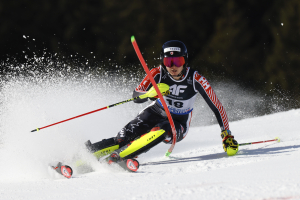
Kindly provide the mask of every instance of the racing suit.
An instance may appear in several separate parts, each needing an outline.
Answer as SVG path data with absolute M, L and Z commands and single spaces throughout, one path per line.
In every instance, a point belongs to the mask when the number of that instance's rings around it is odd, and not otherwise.
M 164 83 L 170 86 L 170 94 L 163 97 L 166 103 L 173 119 L 177 135 L 177 142 L 180 142 L 187 135 L 190 125 L 195 100 L 198 92 L 200 94 L 214 113 L 220 126 L 221 130 L 229 130 L 229 125 L 227 115 L 224 108 L 217 97 L 206 78 L 201 75 L 196 71 L 188 67 L 186 69 L 180 80 L 176 80 L 169 76 L 166 71 L 164 71 L 161 66 L 154 68 L 150 71 L 156 83 Z M 120 131 L 115 138 L 115 142 L 120 144 L 120 147 L 123 146 L 149 132 L 152 128 L 157 127 L 165 130 L 163 137 L 157 139 L 152 145 L 148 145 L 148 149 L 163 141 L 166 143 L 172 143 L 172 138 L 171 127 L 160 99 L 157 99 L 144 109 L 131 121 L 124 127 Z M 133 92 L 133 97 L 136 97 L 146 93 L 152 86 L 150 80 L 147 75 Z M 134 103 L 144 103 L 149 99 L 136 99 Z

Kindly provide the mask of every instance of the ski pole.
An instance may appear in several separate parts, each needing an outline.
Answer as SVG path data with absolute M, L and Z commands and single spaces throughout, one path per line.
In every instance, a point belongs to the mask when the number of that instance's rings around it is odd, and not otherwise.
M 39 131 L 39 130 L 53 126 L 64 122 L 78 118 L 86 115 L 90 114 L 106 109 L 119 105 L 132 101 L 136 99 L 143 99 L 148 97 L 147 94 L 142 94 L 144 95 L 141 95 L 137 97 L 133 98 L 117 103 L 107 106 L 104 107 L 96 110 L 85 113 L 68 119 L 54 123 L 43 127 L 32 130 L 31 132 Z
M 261 141 L 255 142 L 245 143 L 239 144 L 239 146 L 250 145 L 254 144 L 263 143 L 275 141 L 280 142 L 280 141 L 279 137 L 274 138 L 276 139 L 271 140 Z
M 171 147 L 168 150 L 165 155 L 168 157 L 172 152 L 176 143 L 176 131 L 174 123 L 168 108 L 157 85 L 152 75 L 149 70 L 145 61 L 141 53 L 134 36 L 132 36 L 131 39 L 132 44 L 137 55 L 147 75 L 155 89 L 167 115 L 168 119 L 170 123 L 171 128 L 173 135 L 173 139 Z

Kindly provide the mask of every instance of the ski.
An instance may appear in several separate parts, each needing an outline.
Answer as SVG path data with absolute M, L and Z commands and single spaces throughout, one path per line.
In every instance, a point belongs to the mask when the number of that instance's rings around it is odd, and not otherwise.
M 136 159 L 132 158 L 132 159 L 119 160 L 117 159 L 115 160 L 109 159 L 110 154 L 109 156 L 104 157 L 103 157 L 98 161 L 101 163 L 107 163 L 109 165 L 117 165 L 119 166 L 126 171 L 131 172 L 136 172 L 139 168 L 140 164 L 139 163 Z
M 68 178 L 68 179 L 72 177 L 73 171 L 71 167 L 67 165 L 62 165 L 62 163 L 61 162 L 57 162 L 59 163 L 55 166 L 51 166 L 55 171 L 61 175 L 62 175 L 67 178 Z
M 136 172 L 139 168 L 140 164 L 139 163 L 136 159 L 132 158 L 128 159 L 123 159 L 118 155 L 119 154 L 114 152 L 114 153 L 111 154 L 103 157 L 99 158 L 99 162 L 102 163 L 107 163 L 109 165 L 117 165 L 121 167 L 123 169 L 129 172 Z
M 131 172 L 136 172 L 139 168 L 139 162 L 135 159 L 127 159 L 118 162 L 110 163 L 107 162 L 109 166 L 110 165 L 117 165 L 119 166 L 126 171 Z M 71 167 L 67 165 L 63 165 L 61 162 L 57 162 L 59 163 L 55 166 L 50 165 L 52 169 L 59 174 L 69 179 L 72 177 L 73 171 Z
M 115 163 L 117 164 L 122 168 L 127 171 L 132 172 L 136 172 L 139 168 L 139 162 L 135 159 L 128 159 Z

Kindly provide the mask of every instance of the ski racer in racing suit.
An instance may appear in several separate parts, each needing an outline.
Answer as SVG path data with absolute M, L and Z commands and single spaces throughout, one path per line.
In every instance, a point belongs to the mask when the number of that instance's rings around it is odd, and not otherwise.
M 188 60 L 188 56 L 186 46 L 180 41 L 174 40 L 166 42 L 163 46 L 160 57 L 162 64 L 158 67 L 154 68 L 150 71 L 159 88 L 161 83 L 169 85 L 169 94 L 165 94 L 164 98 L 174 122 L 177 136 L 177 143 L 185 138 L 189 129 L 195 100 L 198 92 L 200 94 L 214 113 L 220 126 L 224 151 L 229 155 L 234 155 L 238 150 L 238 144 L 230 132 L 229 127 L 228 118 L 224 108 L 214 92 L 208 81 L 196 71 L 187 66 Z M 89 141 L 85 143 L 87 147 L 95 156 L 99 158 L 106 154 L 110 154 L 111 160 L 116 162 L 121 159 L 127 159 L 136 157 L 138 155 L 147 151 L 154 146 L 161 142 L 172 143 L 172 133 L 170 124 L 160 99 L 154 97 L 149 100 L 155 100 L 140 112 L 136 117 L 121 129 L 119 133 L 115 137 L 103 140 L 93 144 Z M 133 98 L 147 93 L 153 87 L 147 75 L 133 92 Z M 149 98 L 136 99 L 135 103 L 145 103 Z

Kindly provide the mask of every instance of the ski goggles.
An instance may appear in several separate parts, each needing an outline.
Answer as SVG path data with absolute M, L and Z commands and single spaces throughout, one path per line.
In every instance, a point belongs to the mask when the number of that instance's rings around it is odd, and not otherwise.
M 163 64 L 167 67 L 172 67 L 174 64 L 176 67 L 180 67 L 184 65 L 185 64 L 185 60 L 184 57 L 165 57 L 163 60 Z

